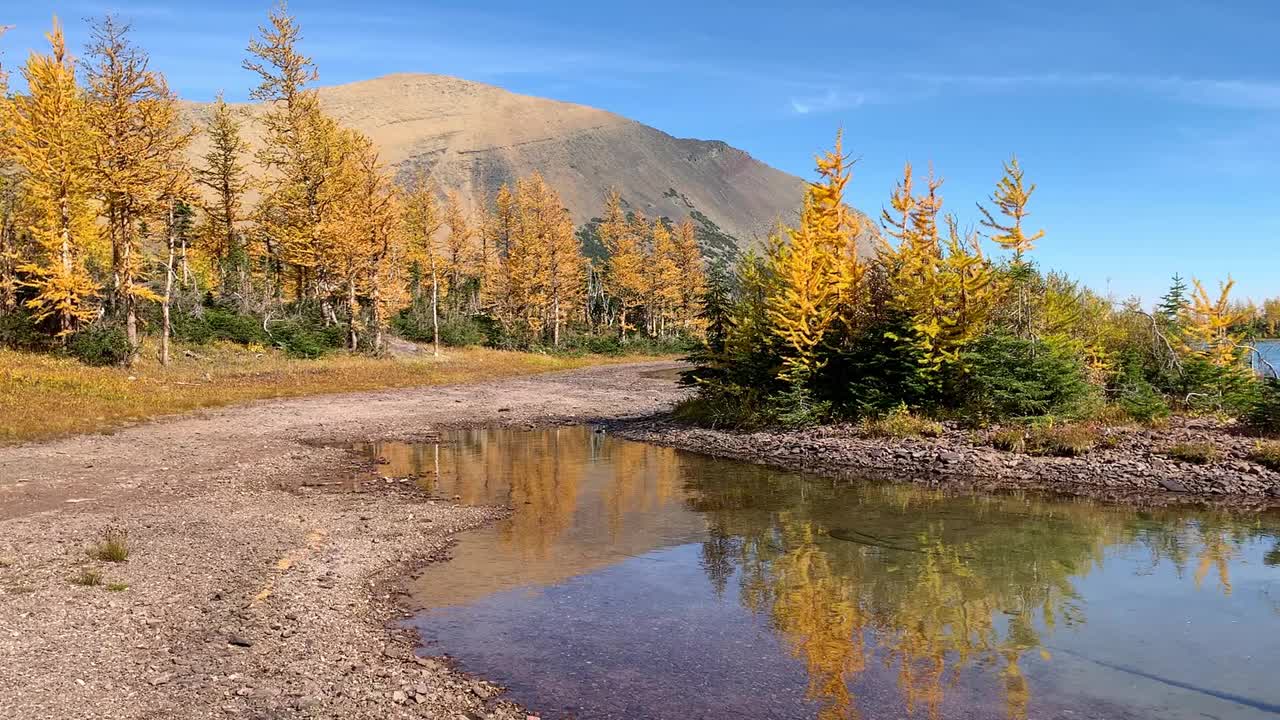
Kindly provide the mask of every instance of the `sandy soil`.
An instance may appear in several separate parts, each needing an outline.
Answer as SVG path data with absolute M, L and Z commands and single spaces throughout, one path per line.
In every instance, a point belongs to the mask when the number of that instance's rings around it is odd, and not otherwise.
M 501 508 L 468 508 L 432 501 L 394 482 L 365 482 L 357 493 L 333 482 L 367 475 L 365 462 L 331 445 L 376 438 L 410 438 L 450 426 L 611 421 L 660 412 L 680 395 L 661 363 L 596 368 L 475 385 L 406 390 L 264 402 L 136 426 L 108 435 L 86 436 L 0 449 L 0 718 L 106 718 L 313 717 L 340 718 L 526 718 L 526 713 L 498 697 L 497 687 L 463 676 L 438 661 L 413 657 L 412 638 L 395 626 L 403 611 L 388 590 L 407 567 L 445 553 L 453 535 L 505 513 Z M 131 554 L 125 563 L 106 562 L 88 552 L 108 525 L 127 529 Z M 100 572 L 102 585 L 85 587 L 72 582 L 87 570 Z

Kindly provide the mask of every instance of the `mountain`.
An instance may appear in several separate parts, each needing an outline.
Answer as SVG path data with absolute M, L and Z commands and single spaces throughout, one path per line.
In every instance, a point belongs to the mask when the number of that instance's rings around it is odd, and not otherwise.
M 698 224 L 704 249 L 714 256 L 762 239 L 776 218 L 792 219 L 800 203 L 804 185 L 802 179 L 771 167 L 720 141 L 681 139 L 619 115 L 590 107 L 513 93 L 490 85 L 440 75 L 396 74 L 372 80 L 318 89 L 322 107 L 341 122 L 370 136 L 380 148 L 385 161 L 402 173 L 418 166 L 426 166 L 441 189 L 459 188 L 471 203 L 494 194 L 500 185 L 537 170 L 559 191 L 576 224 L 583 225 L 590 237 L 590 219 L 602 213 L 608 188 L 617 188 L 630 209 L 675 220 L 692 217 Z M 208 106 L 192 105 L 193 120 L 201 123 Z M 255 146 L 259 131 L 248 122 L 245 137 Z M 251 105 L 242 107 L 251 115 L 261 109 Z M 197 142 L 196 153 L 204 152 L 203 143 Z

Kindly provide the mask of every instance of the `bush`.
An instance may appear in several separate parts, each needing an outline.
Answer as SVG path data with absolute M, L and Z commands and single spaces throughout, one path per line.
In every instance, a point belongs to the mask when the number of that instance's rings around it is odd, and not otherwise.
M 1141 377 L 1127 378 L 1120 388 L 1117 404 L 1128 416 L 1140 422 L 1149 424 L 1168 417 L 1171 411 L 1168 404 L 1163 397 L 1150 382 Z
M 796 385 L 770 398 L 768 414 L 782 426 L 796 428 L 817 425 L 831 417 L 831 403 L 816 399 L 813 394 L 807 387 Z
M 292 357 L 314 359 L 343 346 L 345 337 L 344 326 L 334 325 L 327 327 L 318 327 L 302 322 L 291 320 L 270 326 L 270 343 Z
M 1194 464 L 1208 464 L 1217 461 L 1220 457 L 1220 453 L 1213 444 L 1206 442 L 1179 442 L 1167 448 L 1163 454 L 1173 459 Z
M 861 427 L 864 432 L 874 437 L 908 438 L 921 437 L 940 437 L 943 433 L 943 426 L 938 422 L 912 414 L 905 405 L 900 405 L 890 413 L 878 418 L 868 418 L 861 423 Z
M 1026 451 L 1027 445 L 1027 438 L 1026 434 L 1022 429 L 1014 428 L 1008 428 L 995 431 L 990 435 L 990 444 L 995 448 L 1007 452 L 1021 453 Z
M 1263 434 L 1280 434 L 1280 379 L 1270 378 L 1261 383 L 1252 406 L 1242 419 L 1243 425 L 1251 431 Z
M 467 317 L 445 320 L 441 320 L 439 330 L 441 344 L 455 347 L 491 345 L 490 326 L 476 318 Z M 430 333 L 430 327 L 428 326 L 428 340 Z
M 103 578 L 102 574 L 99 570 L 92 568 L 86 567 L 81 569 L 79 573 L 71 578 L 72 583 L 80 586 L 93 587 L 100 586 L 103 582 Z
M 1057 425 L 1052 424 L 1031 429 L 1026 440 L 1026 451 L 1034 455 L 1067 457 L 1076 457 L 1086 454 L 1096 446 L 1100 439 L 1100 432 L 1092 426 L 1080 424 L 1067 424 Z
M 125 332 L 121 328 L 106 326 L 92 326 L 74 334 L 67 345 L 67 352 L 87 365 L 98 366 L 120 365 L 127 361 L 131 352 Z
M 126 562 L 130 553 L 127 530 L 123 528 L 109 525 L 103 532 L 101 541 L 93 548 L 92 555 L 102 561 L 117 563 Z
M 963 371 L 955 381 L 949 396 L 956 398 L 965 413 L 976 418 L 992 419 L 1025 418 L 1067 413 L 1087 398 L 1093 387 L 1087 382 L 1083 359 L 1065 343 L 1022 339 L 1008 334 L 984 336 L 962 355 Z
M 706 382 L 701 385 L 697 394 L 677 404 L 673 411 L 674 417 L 681 421 L 708 427 L 726 427 L 734 429 L 752 429 L 770 424 L 774 419 L 765 402 L 765 394 L 758 389 L 722 382 Z
M 1193 412 L 1210 413 L 1224 413 L 1233 417 L 1241 417 L 1247 414 L 1255 407 L 1263 386 L 1251 369 L 1242 364 L 1218 366 L 1202 358 L 1192 358 L 1183 363 L 1183 373 L 1178 390 L 1185 407 Z
M 50 333 L 45 332 L 24 309 L 19 308 L 8 312 L 0 313 L 0 347 L 5 347 L 16 350 L 39 351 L 50 349 L 53 345 L 50 339 Z
M 1270 441 L 1257 442 L 1249 456 L 1250 460 L 1271 470 L 1280 472 L 1280 442 Z

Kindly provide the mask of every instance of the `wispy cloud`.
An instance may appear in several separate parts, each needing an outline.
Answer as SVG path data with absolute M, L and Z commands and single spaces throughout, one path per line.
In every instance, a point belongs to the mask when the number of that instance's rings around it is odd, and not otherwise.
M 789 102 L 792 112 L 802 115 L 827 112 L 846 109 L 857 108 L 875 100 L 880 94 L 861 91 L 849 91 L 833 88 L 829 88 L 820 94 L 797 97 L 792 97 Z
M 803 115 L 846 110 L 873 103 L 907 103 L 950 94 L 981 93 L 1012 93 L 1047 88 L 1078 92 L 1128 92 L 1161 97 L 1177 102 L 1215 107 L 1261 110 L 1280 110 L 1280 82 L 1233 79 L 1191 78 L 1173 75 L 1139 75 L 1108 73 L 1050 73 L 1024 74 L 939 74 L 907 73 L 895 76 L 890 90 L 875 87 L 869 79 L 867 85 L 854 92 L 835 85 L 818 94 L 789 98 L 788 105 L 791 112 Z M 886 82 L 881 75 L 878 82 Z
M 1228 79 L 1191 78 L 1175 75 L 1143 75 L 1108 73 L 1052 73 L 996 75 L 969 74 L 959 75 L 914 74 L 905 77 L 938 90 L 961 89 L 988 91 L 1010 91 L 1039 87 L 1075 88 L 1082 90 L 1124 90 L 1164 96 L 1188 103 L 1207 105 L 1263 109 L 1280 109 L 1280 82 Z

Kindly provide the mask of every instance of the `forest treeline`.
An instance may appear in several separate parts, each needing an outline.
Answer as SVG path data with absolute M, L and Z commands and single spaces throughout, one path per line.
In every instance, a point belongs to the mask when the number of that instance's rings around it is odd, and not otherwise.
M 1014 419 L 1123 417 L 1151 421 L 1177 411 L 1223 413 L 1280 430 L 1280 386 L 1260 380 L 1251 366 L 1249 336 L 1274 332 L 1280 301 L 1272 300 L 1261 307 L 1233 302 L 1229 278 L 1213 290 L 1178 278 L 1156 308 L 1148 310 L 1136 299 L 1114 301 L 1036 263 L 1032 254 L 1046 232 L 1031 225 L 1029 208 L 1035 189 L 1015 157 L 1009 161 L 988 203 L 979 205 L 976 229 L 964 230 L 955 215 L 944 212 L 941 177 L 918 177 L 908 164 L 880 217 L 883 233 L 870 243 L 860 242 L 870 221 L 844 203 L 852 168 L 838 138 L 835 148 L 817 159 L 818 180 L 809 186 L 797 221 L 774 232 L 763 254 L 747 253 L 732 273 L 712 273 L 707 300 L 707 344 L 689 377 L 700 393 L 680 409 L 686 418 L 719 425 L 806 424 L 836 420 L 926 416 L 986 422 Z
M 198 127 L 191 127 L 162 74 L 152 69 L 146 52 L 131 41 L 129 26 L 110 16 L 93 22 L 83 61 L 72 56 L 56 18 L 46 52 L 33 52 L 18 71 L 26 84 L 21 94 L 0 88 L 0 344 L 23 349 L 66 350 L 90 362 L 129 364 L 138 357 L 146 332 L 158 336 L 160 358 L 168 362 L 171 337 L 196 342 L 217 338 L 281 348 L 308 357 L 335 347 L 380 353 L 389 331 L 418 340 L 519 348 L 564 346 L 609 351 L 624 343 L 677 347 L 701 336 L 704 269 L 693 224 L 645 219 L 612 192 L 596 231 L 608 258 L 589 261 L 557 191 L 536 174 L 520 179 L 471 208 L 454 188 L 437 188 L 424 168 L 402 168 L 398 178 L 384 165 L 370 139 L 322 112 L 314 86 L 318 70 L 299 48 L 300 25 L 279 5 L 249 45 L 243 66 L 260 79 L 249 95 L 265 109 L 251 118 L 218 98 Z M 262 141 L 251 149 L 244 132 L 251 121 Z M 205 151 L 192 161 L 192 145 L 203 134 Z

